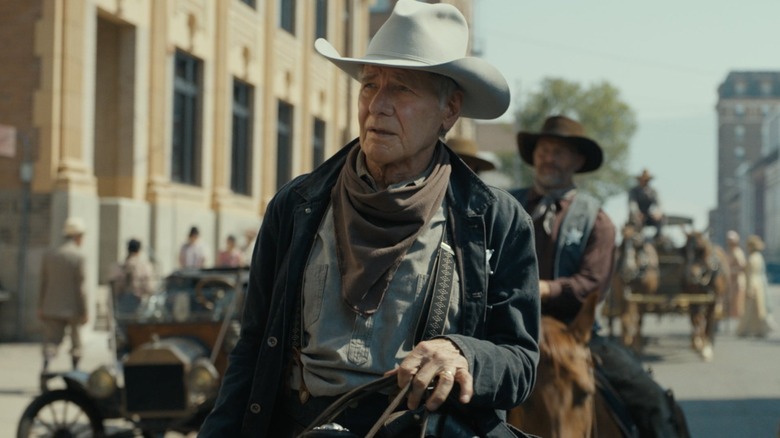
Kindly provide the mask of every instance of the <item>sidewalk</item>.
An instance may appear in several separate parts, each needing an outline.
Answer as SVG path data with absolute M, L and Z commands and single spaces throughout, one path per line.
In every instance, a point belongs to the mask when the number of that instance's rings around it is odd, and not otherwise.
M 41 347 L 39 343 L 0 343 L 0 437 L 12 437 L 16 435 L 17 424 L 24 410 L 34 397 L 39 394 L 39 376 L 42 366 L 42 358 Z M 112 359 L 108 346 L 108 333 L 104 331 L 97 331 L 90 325 L 82 328 L 82 337 L 84 348 L 83 357 L 79 367 L 83 370 L 91 371 L 101 364 L 106 363 Z M 67 339 L 61 347 L 58 355 L 50 366 L 51 371 L 64 371 L 70 368 L 69 343 Z

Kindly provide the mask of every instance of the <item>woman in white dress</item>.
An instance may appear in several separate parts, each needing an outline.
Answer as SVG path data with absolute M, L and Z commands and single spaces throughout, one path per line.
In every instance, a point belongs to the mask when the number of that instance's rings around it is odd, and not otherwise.
M 771 329 L 769 319 L 766 299 L 767 285 L 765 262 L 761 252 L 764 248 L 764 243 L 758 235 L 752 235 L 747 238 L 746 245 L 748 256 L 746 268 L 746 289 L 744 311 L 736 334 L 741 337 L 748 336 L 765 337 Z

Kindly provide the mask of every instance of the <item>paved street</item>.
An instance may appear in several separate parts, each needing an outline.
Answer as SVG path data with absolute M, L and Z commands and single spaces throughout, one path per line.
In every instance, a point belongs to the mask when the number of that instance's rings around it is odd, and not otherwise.
M 780 374 L 778 366 L 780 362 L 780 329 L 776 329 L 765 339 L 735 337 L 736 321 L 722 322 L 716 339 L 715 356 L 712 362 L 702 362 L 690 347 L 690 325 L 686 317 L 678 316 L 658 318 L 652 314 L 644 323 L 644 332 L 650 336 L 643 357 L 645 364 L 651 368 L 658 382 L 665 387 L 672 388 L 686 415 L 693 437 L 742 437 L 771 438 L 780 437 L 777 430 L 780 426 Z M 776 317 L 780 322 L 780 284 L 770 285 L 769 298 Z
M 26 406 L 39 391 L 38 387 L 39 383 L 38 376 L 42 366 L 42 357 L 39 344 L 31 343 L 6 343 L 0 345 L 0 437 L 15 437 L 17 424 Z M 83 370 L 91 370 L 110 359 L 107 336 L 107 332 L 84 329 L 83 334 L 84 348 L 84 357 L 80 366 Z M 66 370 L 70 367 L 70 359 L 67 353 L 67 340 L 66 349 L 60 349 L 60 353 L 51 366 L 51 371 Z
M 689 325 L 685 316 L 669 315 L 660 318 L 652 315 L 645 320 L 645 333 L 649 339 L 643 358 L 663 387 L 672 387 L 686 414 L 693 437 L 731 437 L 776 438 L 780 422 L 780 331 L 775 331 L 766 339 L 741 339 L 734 336 L 735 322 L 723 323 L 715 347 L 715 359 L 711 362 L 702 362 L 689 347 Z M 41 364 L 39 345 L 30 343 L 18 344 L 0 344 L 0 437 L 15 436 L 17 423 L 26 405 L 37 393 L 37 377 Z M 90 370 L 109 359 L 106 332 L 85 330 L 86 355 L 83 361 L 83 369 Z M 776 313 L 780 316 L 780 285 L 772 285 L 770 295 Z M 69 364 L 67 355 L 61 353 L 53 365 L 53 369 L 66 369 Z

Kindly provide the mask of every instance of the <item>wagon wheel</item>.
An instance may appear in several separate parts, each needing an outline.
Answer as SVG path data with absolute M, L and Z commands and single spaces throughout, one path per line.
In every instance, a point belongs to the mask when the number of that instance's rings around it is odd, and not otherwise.
M 221 277 L 207 277 L 200 280 L 195 287 L 195 301 L 209 311 L 213 311 L 217 302 L 225 296 L 225 289 L 234 289 L 235 285 L 231 282 Z M 210 288 L 221 288 L 210 296 L 206 296 L 202 289 L 207 286 Z
M 101 414 L 87 397 L 81 394 L 66 390 L 56 390 L 41 394 L 26 408 L 19 422 L 17 433 L 17 438 L 24 438 L 44 436 L 55 438 L 100 437 L 105 436 Z

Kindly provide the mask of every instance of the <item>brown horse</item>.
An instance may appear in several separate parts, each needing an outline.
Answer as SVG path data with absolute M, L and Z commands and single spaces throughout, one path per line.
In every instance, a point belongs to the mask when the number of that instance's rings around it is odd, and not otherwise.
M 599 295 L 594 293 L 585 302 L 577 317 L 568 325 L 548 316 L 543 316 L 540 349 L 540 362 L 538 366 L 536 385 L 528 399 L 521 405 L 509 411 L 507 421 L 525 432 L 547 438 L 590 437 L 622 437 L 621 432 L 597 391 L 590 350 L 588 346 L 595 317 L 595 307 Z
M 690 232 L 683 250 L 683 256 L 685 261 L 682 281 L 683 289 L 686 293 L 712 295 L 714 300 L 703 303 L 692 303 L 690 307 L 690 316 L 693 327 L 692 340 L 692 347 L 706 360 L 711 360 L 713 356 L 713 344 L 717 321 L 722 317 L 724 298 L 728 295 L 730 271 L 725 251 L 720 247 L 711 243 L 705 234 L 700 232 Z
M 647 295 L 655 294 L 658 290 L 659 282 L 659 260 L 657 252 L 653 244 L 645 239 L 639 229 L 630 223 L 623 226 L 621 243 L 615 250 L 615 258 L 616 262 L 612 278 L 612 284 L 610 296 L 606 301 L 603 312 L 609 319 L 610 334 L 612 334 L 613 317 L 618 317 L 621 322 L 621 340 L 624 345 L 638 351 L 641 346 L 641 336 L 642 314 L 637 303 L 628 301 L 626 297 L 628 293 Z

